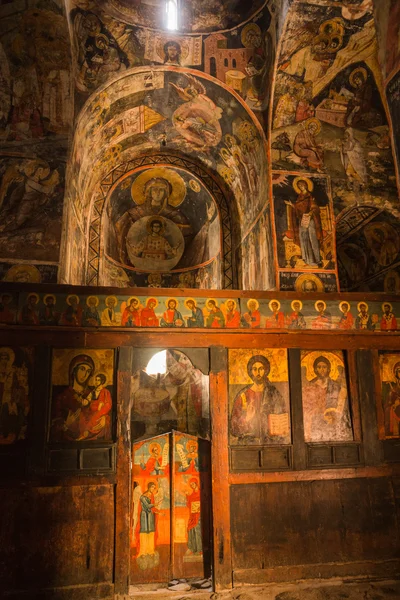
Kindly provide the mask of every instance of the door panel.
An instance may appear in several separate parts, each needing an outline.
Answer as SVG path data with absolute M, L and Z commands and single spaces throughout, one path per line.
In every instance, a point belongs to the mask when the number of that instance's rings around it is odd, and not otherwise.
M 135 443 L 133 447 L 132 468 L 132 488 L 131 535 L 131 581 L 138 583 L 164 582 L 169 580 L 170 576 L 171 556 L 170 532 L 171 528 L 171 512 L 170 508 L 171 488 L 170 465 L 170 434 Z
M 173 546 L 172 551 L 172 570 L 174 578 L 208 577 L 210 573 L 210 505 L 211 501 L 210 486 L 210 443 L 195 437 L 173 431 L 172 439 L 173 452 L 172 499 L 173 497 L 172 516 Z
M 132 469 L 131 551 L 131 584 L 165 582 L 173 578 L 205 578 L 211 575 L 211 495 L 210 442 L 196 437 L 174 431 L 173 432 L 133 444 Z

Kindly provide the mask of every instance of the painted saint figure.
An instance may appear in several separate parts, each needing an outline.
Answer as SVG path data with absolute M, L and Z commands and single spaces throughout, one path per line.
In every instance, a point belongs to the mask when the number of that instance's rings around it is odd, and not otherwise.
M 266 328 L 285 328 L 285 318 L 284 314 L 280 309 L 281 305 L 279 301 L 273 300 L 269 303 L 269 307 L 272 312 L 271 316 L 267 317 L 265 325 Z
M 234 300 L 230 300 L 226 302 L 226 306 L 227 310 L 225 314 L 226 320 L 226 328 L 240 328 L 240 318 L 241 316 L 239 310 L 236 309 L 237 304 Z
M 165 227 L 163 219 L 158 218 L 152 218 L 148 220 L 147 226 L 148 234 L 131 248 L 132 255 L 145 259 L 160 261 L 164 261 L 177 255 L 180 246 L 180 242 L 177 247 L 172 247 L 164 235 L 163 235 Z
M 231 417 L 231 433 L 243 443 L 266 443 L 281 444 L 290 443 L 289 414 L 287 403 L 279 391 L 270 381 L 268 377 L 271 368 L 269 360 L 264 355 L 255 355 L 248 361 L 247 372 L 253 383 L 240 390 L 234 401 Z
M 382 387 L 382 394 L 384 417 L 385 435 L 388 437 L 399 437 L 400 433 L 400 362 L 396 362 L 393 368 L 393 380 L 389 382 L 383 382 Z
M 181 313 L 177 310 L 178 302 L 172 298 L 167 301 L 167 310 L 164 312 L 160 322 L 160 327 L 183 327 L 185 326 L 183 318 Z
M 187 527 L 188 535 L 188 549 L 186 554 L 191 554 L 200 555 L 202 552 L 202 542 L 201 519 L 201 503 L 200 490 L 197 478 L 194 477 L 190 479 L 189 484 L 192 491 L 187 496 L 187 506 L 189 510 L 189 518 Z
M 155 298 L 149 298 L 146 303 L 146 307 L 142 309 L 141 314 L 141 327 L 159 327 L 159 320 L 155 313 L 154 308 L 157 306 L 158 302 Z
M 303 372 L 302 392 L 305 442 L 340 441 L 351 441 L 353 437 L 348 401 L 347 388 L 343 366 L 336 380 L 331 379 L 332 363 L 326 356 L 321 355 L 314 360 L 313 364 L 314 378 L 308 381 Z
M 286 235 L 294 240 L 294 242 L 300 246 L 302 258 L 307 265 L 315 267 L 322 267 L 322 263 L 320 251 L 320 246 L 323 236 L 320 209 L 315 198 L 311 193 L 313 189 L 313 184 L 310 179 L 298 177 L 294 180 L 293 186 L 298 195 L 294 204 L 290 201 L 284 201 L 288 208 L 288 220 L 289 224 L 288 231 Z
M 321 130 L 321 124 L 318 120 L 313 118 L 306 122 L 302 129 L 297 134 L 294 140 L 293 151 L 301 160 L 301 164 L 305 167 L 315 169 L 319 172 L 321 172 L 323 165 L 323 149 L 321 145 L 318 145 L 315 138 Z
M 339 308 L 342 313 L 342 315 L 337 326 L 338 329 L 349 330 L 353 329 L 354 323 L 354 318 L 350 311 L 350 304 L 346 302 L 342 302 L 339 304 Z
M 382 331 L 393 331 L 397 330 L 397 320 L 393 312 L 392 305 L 389 303 L 384 303 L 382 306 L 383 314 L 381 320 L 380 327 Z
M 371 317 L 368 312 L 368 305 L 361 301 L 358 305 L 358 310 L 359 312 L 356 318 L 355 328 L 358 330 L 371 330 L 371 331 L 375 330 L 376 324 Z
M 206 318 L 206 328 L 225 328 L 225 318 L 221 310 L 218 306 L 215 300 L 209 299 L 206 304 L 207 309 L 209 312 Z
M 138 562 L 141 568 L 148 568 L 147 563 L 143 561 L 143 567 L 141 565 L 142 561 L 140 561 L 140 557 L 152 557 L 153 561 L 151 566 L 156 566 L 159 558 L 155 548 L 156 542 L 157 524 L 158 516 L 160 512 L 156 505 L 155 497 L 157 486 L 155 482 L 149 482 L 147 485 L 147 490 L 141 495 L 140 500 L 139 538 L 139 551 L 137 557 Z
M 189 328 L 204 327 L 204 316 L 201 310 L 197 307 L 196 302 L 192 299 L 187 299 L 185 302 L 186 307 L 192 312 L 191 316 L 186 317 L 187 323 L 187 327 Z
M 312 329 L 319 329 L 317 330 L 326 329 L 332 329 L 332 322 L 331 313 L 326 310 L 327 307 L 325 301 L 317 301 L 315 304 L 315 308 L 318 312 L 318 316 L 313 319 L 312 324 Z
M 250 299 L 247 303 L 248 310 L 243 316 L 242 323 L 245 327 L 254 328 L 259 328 L 261 321 L 261 314 L 259 310 L 259 302 L 254 299 Z
M 301 311 L 303 306 L 301 301 L 296 301 L 296 300 L 291 303 L 292 313 L 288 315 L 287 320 L 287 324 L 289 329 L 306 329 L 306 322 L 303 314 Z
M 2 347 L 0 350 L 0 445 L 13 443 L 19 440 L 24 440 L 27 427 L 26 419 L 29 412 L 29 401 L 28 374 L 26 364 L 18 368 L 15 363 L 15 351 L 8 347 Z
M 141 317 L 140 304 L 138 298 L 133 297 L 128 300 L 128 305 L 124 310 L 122 315 L 121 324 L 122 327 L 140 327 L 141 323 Z

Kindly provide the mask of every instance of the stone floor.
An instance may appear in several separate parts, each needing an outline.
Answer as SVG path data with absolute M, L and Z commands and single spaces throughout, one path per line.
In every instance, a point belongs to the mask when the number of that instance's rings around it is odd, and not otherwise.
M 310 581 L 291 584 L 271 584 L 267 586 L 259 587 L 246 586 L 222 593 L 195 591 L 184 591 L 153 588 L 147 589 L 132 587 L 129 596 L 123 600 L 240 600 L 400 600 L 400 581 L 376 581 L 354 582 L 339 580 L 330 580 L 328 581 Z

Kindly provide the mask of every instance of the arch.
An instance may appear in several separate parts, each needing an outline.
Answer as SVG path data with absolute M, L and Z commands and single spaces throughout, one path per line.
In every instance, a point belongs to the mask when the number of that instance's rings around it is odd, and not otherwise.
M 87 101 L 78 118 L 73 149 L 69 167 L 69 188 L 67 192 L 67 211 L 64 238 L 64 262 L 60 281 L 77 283 L 96 282 L 97 275 L 84 275 L 83 261 L 74 259 L 82 255 L 82 248 L 87 247 L 85 254 L 92 268 L 99 255 L 100 237 L 92 231 L 89 221 L 90 211 L 98 208 L 104 201 L 103 190 L 109 177 L 115 182 L 126 170 L 126 165 L 132 161 L 138 166 L 145 163 L 148 156 L 164 154 L 187 161 L 194 173 L 207 174 L 213 186 L 223 190 L 229 212 L 232 216 L 233 245 L 223 253 L 226 257 L 231 253 L 240 257 L 240 245 L 268 207 L 268 188 L 266 143 L 262 126 L 240 96 L 226 85 L 205 74 L 178 67 L 140 67 L 127 71 L 106 83 Z M 224 287 L 241 287 L 240 281 L 226 265 Z M 201 112 L 201 123 L 207 122 L 207 127 L 190 128 L 191 118 L 195 120 Z M 273 261 L 269 245 L 265 245 L 267 255 L 265 259 L 270 266 Z M 272 288 L 269 274 L 260 289 Z M 269 219 L 264 233 L 271 238 Z M 68 245 L 66 241 L 72 239 L 74 243 Z M 228 240 L 224 232 L 227 249 Z
M 205 169 L 189 159 L 165 154 L 160 154 L 149 156 L 141 157 L 126 163 L 108 174 L 102 181 L 100 185 L 100 194 L 92 206 L 89 221 L 88 239 L 90 240 L 88 252 L 88 261 L 85 279 L 86 285 L 100 285 L 105 283 L 101 281 L 102 260 L 104 267 L 105 249 L 105 242 L 103 238 L 104 226 L 104 218 L 107 214 L 107 201 L 117 185 L 129 175 L 140 169 L 151 167 L 161 168 L 170 166 L 179 167 L 200 180 L 208 191 L 218 207 L 221 230 L 221 251 L 222 289 L 230 289 L 237 284 L 237 276 L 234 257 L 231 251 L 234 234 L 231 221 L 232 217 L 228 202 L 223 190 L 214 178 Z

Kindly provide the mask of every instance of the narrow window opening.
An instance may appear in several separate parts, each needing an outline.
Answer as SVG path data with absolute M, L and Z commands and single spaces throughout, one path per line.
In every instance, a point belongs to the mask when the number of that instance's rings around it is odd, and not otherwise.
M 168 30 L 172 31 L 176 31 L 178 28 L 178 4 L 177 0 L 166 0 L 166 26 Z

